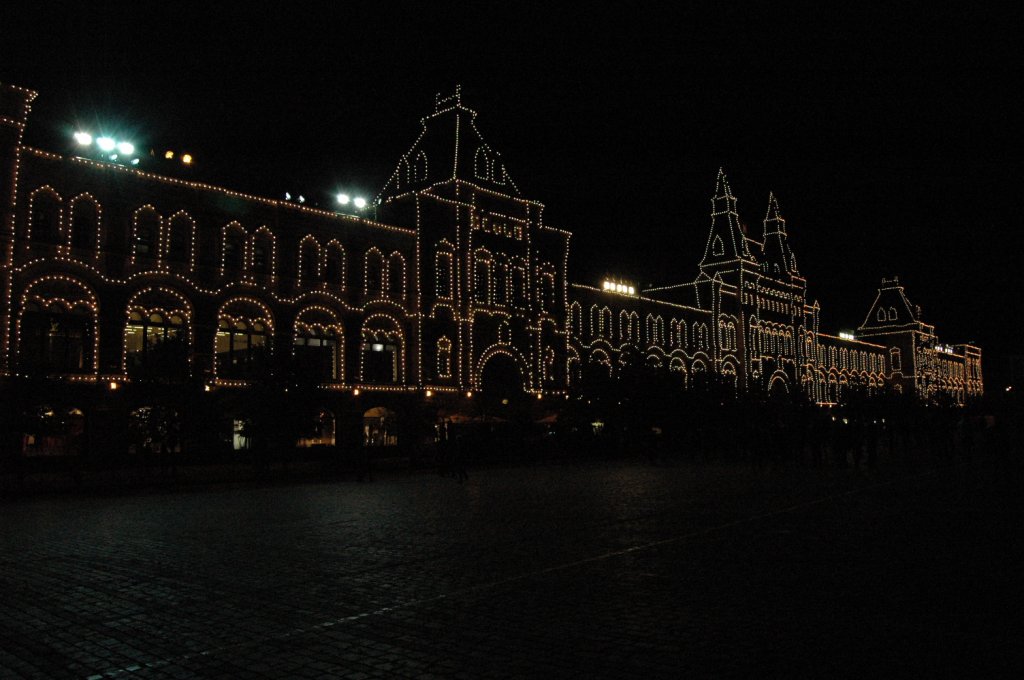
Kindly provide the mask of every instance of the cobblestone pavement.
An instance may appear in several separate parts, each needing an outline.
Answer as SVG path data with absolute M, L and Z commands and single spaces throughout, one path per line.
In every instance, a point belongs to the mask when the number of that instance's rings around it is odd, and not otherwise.
M 1022 618 L 1017 605 L 1022 560 L 1020 471 L 990 461 L 924 472 L 768 471 L 740 467 L 603 463 L 474 471 L 466 484 L 427 474 L 396 475 L 375 481 L 223 488 L 105 497 L 51 497 L 0 504 L 0 677 L 282 678 L 683 677 L 701 676 L 814 677 L 858 676 L 1016 675 Z

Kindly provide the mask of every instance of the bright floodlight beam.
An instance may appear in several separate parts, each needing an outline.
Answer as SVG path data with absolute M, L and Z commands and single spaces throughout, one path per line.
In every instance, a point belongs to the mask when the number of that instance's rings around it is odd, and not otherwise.
M 83 146 L 87 146 L 91 144 L 93 140 L 92 135 L 86 132 L 79 131 L 74 133 L 74 139 L 78 144 Z
M 124 155 L 130 155 L 134 152 L 135 148 L 133 144 L 129 142 L 123 141 L 117 144 L 117 148 L 119 152 Z
M 109 137 L 101 137 L 96 139 L 96 143 L 100 150 L 107 152 L 113 151 L 116 145 L 115 140 Z
M 359 209 L 363 209 L 367 203 L 365 199 L 360 197 L 356 197 L 353 201 L 354 206 Z
M 338 203 L 342 205 L 346 205 L 350 203 L 351 200 L 349 195 L 345 193 L 339 193 L 336 197 Z

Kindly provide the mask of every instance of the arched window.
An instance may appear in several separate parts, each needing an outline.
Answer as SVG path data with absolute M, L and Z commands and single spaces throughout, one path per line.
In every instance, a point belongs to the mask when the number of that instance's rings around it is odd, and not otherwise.
M 400 325 L 393 318 L 381 315 L 376 315 L 365 319 L 361 333 L 360 375 L 362 383 L 391 384 L 401 383 L 404 375 L 404 336 Z
M 613 322 L 613 316 L 611 310 L 606 306 L 602 308 L 600 317 L 601 331 L 601 336 L 609 340 L 614 339 Z
M 725 249 L 723 241 L 720 236 L 716 235 L 713 241 L 712 246 L 712 256 L 724 256 L 725 252 Z
M 541 311 L 554 311 L 556 308 L 554 275 L 550 273 L 540 273 L 540 284 L 539 289 Z
M 509 268 L 506 262 L 499 256 L 494 265 L 493 275 L 494 285 L 494 291 L 493 303 L 502 306 L 510 304 L 510 277 Z
M 574 301 L 569 307 L 568 324 L 568 329 L 570 336 L 580 337 L 583 333 L 582 316 L 582 310 L 580 304 Z
M 241 273 L 244 265 L 244 248 L 246 233 L 243 227 L 237 222 L 232 222 L 224 226 L 222 233 L 222 273 L 227 276 L 237 275 Z
M 148 310 L 140 306 L 129 309 L 125 332 L 125 371 L 133 377 L 165 379 L 188 377 L 189 341 L 185 310 Z
M 320 279 L 320 248 L 319 244 L 314 237 L 308 235 L 300 241 L 299 266 L 300 285 L 305 286 L 315 285 Z
M 619 339 L 621 343 L 629 342 L 631 339 L 629 335 L 630 326 L 629 325 L 629 315 L 625 310 L 621 310 L 619 317 Z
M 890 359 L 890 372 L 902 372 L 901 359 L 901 352 L 899 348 L 894 347 L 889 349 Z
M 326 309 L 314 308 L 303 310 L 296 318 L 293 340 L 293 352 L 296 360 L 295 365 L 302 378 L 311 382 L 324 383 L 332 383 L 341 382 L 343 378 L 343 357 L 344 335 L 342 325 L 334 313 Z
M 32 192 L 30 197 L 29 220 L 30 237 L 33 242 L 57 245 L 61 240 L 61 226 L 63 210 L 60 197 L 50 186 L 44 186 Z
M 157 256 L 161 229 L 161 217 L 151 205 L 140 208 L 135 212 L 133 222 L 133 231 L 132 254 L 133 258 L 153 258 Z
M 90 310 L 83 306 L 69 307 L 58 301 L 46 306 L 33 302 L 25 304 L 21 327 L 21 356 L 23 368 L 29 373 L 45 374 L 50 373 L 91 373 L 93 366 L 93 341 L 94 325 Z
M 508 319 L 502 319 L 497 328 L 497 343 L 503 345 L 507 345 L 511 344 L 511 328 Z
M 168 233 L 166 239 L 166 258 L 169 262 L 186 265 L 191 268 L 193 260 L 194 221 L 185 212 L 178 212 L 168 220 Z
M 437 250 L 435 254 L 435 295 L 440 299 L 452 299 L 454 295 L 454 253 L 446 242 L 437 245 Z
M 276 265 L 276 239 L 267 226 L 261 226 L 250 236 L 250 249 L 251 265 L 253 273 L 264 280 L 273 279 Z
M 326 281 L 328 285 L 337 289 L 343 290 L 345 286 L 345 262 L 344 249 L 338 241 L 333 240 L 327 245 L 327 250 L 325 274 Z
M 452 342 L 447 336 L 441 336 L 437 342 L 437 352 L 436 356 L 437 362 L 437 377 L 443 379 L 451 378 L 452 372 Z
M 490 253 L 485 249 L 478 249 L 475 254 L 474 279 L 473 283 L 474 297 L 474 301 L 481 304 L 488 304 L 490 301 L 491 279 L 492 273 L 492 262 Z
M 897 313 L 894 307 L 890 307 L 888 313 L 888 320 L 892 321 L 897 320 Z
M 688 376 L 685 363 L 681 357 L 673 357 L 670 361 L 669 368 L 670 372 L 681 377 L 682 382 L 684 387 L 687 386 Z
M 476 151 L 474 159 L 474 175 L 479 179 L 491 179 L 491 162 L 487 150 L 485 146 L 480 146 Z
M 367 447 L 388 446 L 397 446 L 399 430 L 398 423 L 398 418 L 395 412 L 389 409 L 378 406 L 365 411 L 363 418 L 363 446 Z
M 404 302 L 406 297 L 406 281 L 405 260 L 401 253 L 395 251 L 389 256 L 387 264 L 388 273 L 388 295 L 389 299 L 399 302 Z
M 607 371 L 609 376 L 611 375 L 613 369 L 611 360 L 606 352 L 600 349 L 596 349 L 591 351 L 589 359 L 590 363 L 592 363 L 604 366 Z
M 384 291 L 385 273 L 385 265 L 382 253 L 376 247 L 372 247 L 365 253 L 364 260 L 364 294 L 369 297 L 377 298 L 382 296 Z
M 100 209 L 98 204 L 90 194 L 81 194 L 71 200 L 70 205 L 69 245 L 75 250 L 96 252 L 98 245 L 100 222 Z
M 272 322 L 268 311 L 253 300 L 233 300 L 222 307 L 218 320 L 218 328 L 215 340 L 216 372 L 217 378 L 240 379 L 251 378 L 260 374 L 267 364 L 272 347 Z
M 513 260 L 511 263 L 512 297 L 513 304 L 520 307 L 525 306 L 527 298 L 526 288 L 527 271 L 526 266 L 519 260 Z
M 426 181 L 428 174 L 428 168 L 427 157 L 424 151 L 420 150 L 416 156 L 414 164 L 414 177 L 415 181 L 419 182 Z
M 24 372 L 34 374 L 73 373 L 92 373 L 96 372 L 97 328 L 98 305 L 95 296 L 81 284 L 58 277 L 45 277 L 33 283 L 22 298 L 24 302 L 17 328 L 19 365 Z
M 697 350 L 706 351 L 708 350 L 708 326 L 704 323 L 694 324 L 694 335 L 695 347 Z

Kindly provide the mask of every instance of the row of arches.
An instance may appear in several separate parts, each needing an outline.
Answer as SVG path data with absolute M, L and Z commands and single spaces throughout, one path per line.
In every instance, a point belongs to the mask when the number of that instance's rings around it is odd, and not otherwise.
M 801 379 L 801 385 L 805 393 L 819 403 L 839 403 L 851 386 L 856 386 L 860 389 L 864 389 L 869 396 L 881 393 L 886 387 L 886 378 L 882 375 L 877 375 L 873 373 L 831 369 L 827 371 L 819 368 L 815 370 L 810 367 L 805 367 Z
M 100 350 L 99 316 L 100 306 L 95 294 L 84 283 L 66 276 L 52 275 L 35 280 L 24 292 L 15 322 L 15 361 L 21 373 L 97 375 Z M 178 379 L 189 374 L 192 354 L 203 339 L 196 340 L 193 307 L 184 294 L 169 288 L 156 286 L 136 291 L 126 303 L 121 349 L 121 368 L 126 375 L 145 378 Z M 214 374 L 217 379 L 247 380 L 260 374 L 275 349 L 275 319 L 269 307 L 254 298 L 236 297 L 225 301 L 217 310 L 217 324 L 211 341 Z M 310 303 L 296 313 L 291 334 L 291 352 L 298 370 L 309 379 L 325 383 L 339 383 L 351 378 L 345 375 L 345 324 L 335 310 Z M 387 313 L 377 312 L 362 318 L 359 329 L 359 361 L 354 378 L 365 383 L 401 384 L 405 379 L 406 337 L 400 321 Z
M 92 257 L 98 252 L 102 237 L 102 209 L 98 201 L 88 192 L 81 193 L 69 199 L 66 206 L 62 197 L 52 186 L 44 185 L 29 193 L 29 207 L 25 235 L 26 241 L 63 247 L 83 251 L 91 251 Z
M 486 248 L 477 248 L 473 254 L 473 275 L 472 286 L 474 302 L 483 305 L 524 307 L 527 303 L 527 266 L 525 261 L 518 257 L 507 257 L 500 253 L 492 253 Z M 542 283 L 546 283 L 547 289 L 540 295 L 543 306 L 546 302 L 548 308 L 554 309 L 554 275 L 542 277 Z M 439 276 L 439 285 L 450 289 L 450 283 L 442 283 Z
M 794 339 L 791 327 L 769 322 L 760 322 L 756 321 L 749 327 L 749 352 L 752 357 L 765 356 L 795 356 L 797 348 Z
M 574 302 L 569 306 L 568 325 L 570 334 L 581 339 L 586 330 L 590 339 L 603 339 L 607 341 L 678 349 L 689 348 L 686 320 L 673 318 L 669 322 L 667 335 L 663 316 L 650 313 L 645 316 L 643 328 L 644 333 L 641 337 L 640 315 L 636 312 L 621 310 L 618 317 L 618 334 L 616 335 L 611 308 L 607 306 L 592 305 L 589 311 L 589 329 L 583 325 L 582 308 L 578 302 Z M 698 351 L 710 351 L 708 325 L 703 322 L 694 322 L 692 326 L 693 338 L 693 350 Z M 733 326 L 733 335 L 723 335 L 724 339 L 734 342 L 735 327 Z M 730 349 L 729 345 L 722 349 Z
M 55 246 L 67 254 L 88 261 L 98 259 L 103 247 L 103 210 L 96 198 L 88 192 L 78 194 L 65 203 L 59 193 L 51 186 L 45 185 L 29 193 L 29 211 L 25 234 L 26 242 Z M 180 210 L 168 216 L 163 215 L 150 203 L 133 210 L 128 245 L 129 263 L 136 267 L 171 267 L 186 271 L 195 270 L 197 251 L 197 222 L 187 211 Z M 270 284 L 278 277 L 278 240 L 268 226 L 262 225 L 250 232 L 238 221 L 230 221 L 221 228 L 219 243 L 219 267 L 221 276 L 230 280 L 247 280 Z M 322 283 L 338 290 L 346 289 L 346 250 L 336 238 L 323 245 L 311 233 L 300 240 L 296 271 L 299 286 L 317 286 Z M 374 245 L 363 254 L 363 286 L 365 295 L 405 301 L 407 294 L 407 267 L 405 255 L 396 250 L 387 255 Z
M 880 352 L 873 352 L 832 345 L 826 345 L 819 342 L 816 355 L 818 365 L 827 370 L 834 368 L 841 371 L 879 373 L 883 373 L 885 369 L 884 355 Z M 894 362 L 893 370 L 899 370 L 896 366 L 899 362 Z M 807 356 L 814 356 L 812 353 Z
M 710 358 L 702 353 L 689 357 L 675 353 L 669 354 L 654 352 L 643 357 L 643 364 L 649 368 L 657 370 L 667 369 L 672 375 L 677 376 L 684 386 L 689 387 L 694 379 L 700 380 L 708 375 L 712 364 Z M 587 358 L 589 364 L 601 367 L 606 370 L 609 377 L 615 377 L 631 367 L 635 359 L 630 352 L 618 351 L 598 347 L 590 349 Z M 734 388 L 738 388 L 739 372 L 738 363 L 731 358 L 722 362 L 718 373 L 730 383 Z M 568 361 L 570 383 L 581 379 L 581 366 L 579 356 L 574 349 L 570 354 Z

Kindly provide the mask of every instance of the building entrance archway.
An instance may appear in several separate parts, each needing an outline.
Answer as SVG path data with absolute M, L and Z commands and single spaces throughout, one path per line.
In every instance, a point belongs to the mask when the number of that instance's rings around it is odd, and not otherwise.
M 479 376 L 479 388 L 483 398 L 488 401 L 506 403 L 524 399 L 526 395 L 522 371 L 516 360 L 512 355 L 504 353 L 494 353 L 484 363 Z

